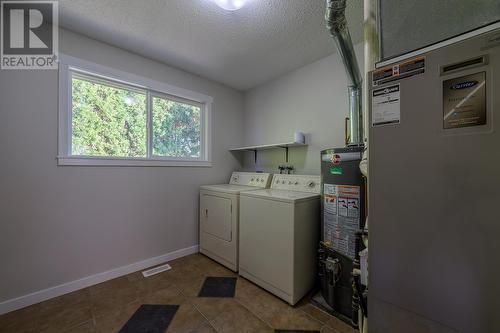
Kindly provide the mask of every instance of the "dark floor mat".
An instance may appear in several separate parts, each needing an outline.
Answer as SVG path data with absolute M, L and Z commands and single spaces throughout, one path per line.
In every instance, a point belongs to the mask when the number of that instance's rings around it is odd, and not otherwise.
M 275 333 L 320 333 L 320 331 L 314 330 L 283 330 L 277 329 L 276 328 Z
M 233 277 L 207 277 L 197 297 L 225 297 L 227 298 L 234 297 L 237 278 Z
M 165 332 L 176 313 L 179 307 L 178 305 L 141 305 L 137 311 L 132 316 L 118 333 L 161 333 Z

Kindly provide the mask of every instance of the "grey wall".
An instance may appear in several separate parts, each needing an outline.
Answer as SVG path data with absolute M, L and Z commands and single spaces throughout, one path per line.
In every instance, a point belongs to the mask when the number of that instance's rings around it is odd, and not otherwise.
M 229 146 L 241 144 L 243 98 L 241 93 L 221 85 L 67 31 L 60 31 L 60 48 L 62 53 L 213 96 L 213 168 L 175 167 L 58 167 L 56 161 L 57 149 L 58 71 L 0 71 L 0 82 L 0 302 L 87 276 L 198 244 L 197 217 L 199 184 L 226 182 L 232 170 L 239 167 L 238 161 L 227 150 Z
M 308 147 L 294 148 L 290 149 L 290 163 L 296 168 L 296 172 L 302 174 L 320 174 L 320 150 L 333 147 L 344 147 L 344 119 L 348 114 L 347 79 L 343 65 L 337 53 L 327 57 L 287 74 L 268 83 L 248 91 L 245 95 L 244 128 L 245 145 L 253 145 L 293 141 L 293 135 L 295 131 L 299 130 L 305 133 Z M 285 150 L 268 150 L 259 153 L 257 165 L 254 162 L 253 153 L 245 153 L 245 168 L 251 170 L 262 170 L 274 172 L 278 172 L 277 166 L 285 162 Z M 363 44 L 356 44 L 355 49 L 361 69 L 363 73 Z

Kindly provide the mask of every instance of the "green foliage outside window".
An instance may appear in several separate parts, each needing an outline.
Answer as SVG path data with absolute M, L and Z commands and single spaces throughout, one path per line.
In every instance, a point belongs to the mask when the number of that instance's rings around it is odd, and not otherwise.
M 185 157 L 200 157 L 200 131 L 201 127 L 200 112 L 200 107 L 195 106 L 157 97 L 153 97 L 153 154 L 160 156 Z
M 72 155 L 89 156 L 132 157 L 148 157 L 147 144 L 148 140 L 147 125 L 147 93 L 94 82 L 77 77 L 72 77 Z M 153 127 L 152 146 L 152 155 L 171 157 L 201 157 L 201 107 L 154 96 L 152 100 L 151 114 Z
M 84 80 L 73 78 L 72 83 L 72 155 L 97 156 L 128 157 L 145 157 L 147 153 L 147 125 L 146 98 L 145 94 L 96 83 Z

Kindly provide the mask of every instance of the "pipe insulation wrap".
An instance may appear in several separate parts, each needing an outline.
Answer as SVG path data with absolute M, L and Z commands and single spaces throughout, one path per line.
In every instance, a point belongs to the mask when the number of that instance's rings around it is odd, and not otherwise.
M 347 25 L 347 21 L 345 16 L 346 0 L 326 0 L 326 11 L 325 15 L 326 25 L 335 42 L 344 65 L 350 83 L 349 88 L 349 107 L 350 133 L 348 145 L 363 145 L 363 121 L 361 104 L 362 92 L 362 78 Z
M 327 28 L 334 39 L 345 66 L 351 85 L 358 88 L 361 88 L 362 78 L 355 55 L 352 42 L 348 28 L 345 14 L 346 4 L 346 0 L 326 0 L 327 6 L 325 17 Z

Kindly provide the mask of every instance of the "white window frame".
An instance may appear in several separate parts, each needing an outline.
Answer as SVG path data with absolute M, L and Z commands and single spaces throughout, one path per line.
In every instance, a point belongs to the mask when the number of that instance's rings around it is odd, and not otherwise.
M 62 54 L 59 54 L 59 101 L 58 124 L 58 165 L 67 166 L 174 166 L 197 167 L 211 167 L 212 119 L 212 110 L 213 97 L 139 76 L 133 74 Z M 148 134 L 147 139 L 147 157 L 122 157 L 100 156 L 86 156 L 72 155 L 71 149 L 72 127 L 72 83 L 71 76 L 73 72 L 110 82 L 117 85 L 121 84 L 126 88 L 145 90 L 147 95 L 146 99 L 148 104 L 147 127 Z M 153 155 L 152 146 L 152 109 L 150 104 L 153 97 L 161 97 L 181 102 L 185 102 L 201 107 L 201 150 L 200 157 L 174 157 Z

